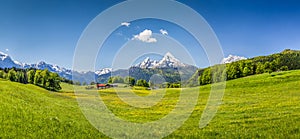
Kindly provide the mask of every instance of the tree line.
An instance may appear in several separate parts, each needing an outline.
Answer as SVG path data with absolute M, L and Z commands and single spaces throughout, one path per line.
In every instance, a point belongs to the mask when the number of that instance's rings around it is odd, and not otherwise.
M 129 71 L 115 71 L 117 72 L 113 73 L 113 76 L 117 76 L 127 74 L 131 77 L 135 78 L 136 80 L 143 79 L 147 81 L 149 81 L 152 76 L 156 74 L 158 74 L 162 76 L 165 80 L 167 82 L 173 83 L 177 82 L 181 82 L 183 80 L 187 80 L 191 77 L 190 76 L 194 74 L 197 69 L 196 67 L 190 66 L 186 66 L 188 67 L 180 68 L 147 68 L 131 67 L 127 70 Z M 111 74 L 106 74 L 98 76 L 96 82 L 103 83 L 108 82 L 108 81 L 111 76 Z
M 150 87 L 154 88 L 152 87 L 165 88 L 180 88 L 181 86 L 181 84 L 179 83 L 173 83 L 165 82 L 161 84 L 157 84 L 152 81 L 151 80 L 147 82 L 147 80 L 143 79 L 136 80 L 136 79 L 130 76 L 128 76 L 124 78 L 120 76 L 111 76 L 108 80 L 107 84 L 108 83 L 122 83 L 126 84 L 130 86 L 135 86 L 146 87 Z
M 50 72 L 48 69 L 41 70 L 33 69 L 24 69 L 10 68 L 6 68 L 4 69 L 0 69 L 0 78 L 6 79 L 15 82 L 17 82 L 25 84 L 33 84 L 52 91 L 57 91 L 61 89 L 60 83 L 61 81 L 70 82 L 69 80 L 61 78 L 57 73 Z
M 227 64 L 222 64 L 213 66 L 203 69 L 199 69 L 197 72 L 189 81 L 190 86 L 192 86 L 196 84 L 198 85 L 203 85 L 222 81 L 235 79 L 252 75 L 266 73 L 270 73 L 274 72 L 291 70 L 300 69 L 300 51 L 291 50 L 287 49 L 280 53 L 275 54 L 267 56 L 261 56 L 245 60 L 241 60 L 236 62 L 234 62 Z M 199 82 L 195 83 L 195 81 Z

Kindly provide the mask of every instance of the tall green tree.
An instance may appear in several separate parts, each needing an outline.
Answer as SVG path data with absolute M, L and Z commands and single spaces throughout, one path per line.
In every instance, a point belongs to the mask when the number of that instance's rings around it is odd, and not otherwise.
M 43 86 L 42 83 L 43 82 L 42 79 L 43 81 L 41 73 L 43 71 L 39 70 L 36 70 L 34 77 L 34 84 L 39 86 Z
M 200 78 L 200 81 L 199 81 L 201 85 L 210 84 L 212 80 L 211 69 L 212 68 L 209 68 L 205 69 Z
M 34 84 L 35 70 L 30 70 L 28 71 L 27 71 L 26 75 L 27 73 L 27 82 L 31 84 Z
M 136 79 L 130 76 L 126 76 L 128 77 L 125 77 L 124 82 L 129 85 L 132 86 L 134 86 L 136 81 L 134 80 Z
M 113 77 L 109 77 L 108 81 L 106 82 L 110 83 L 113 83 Z
M 2 70 L 0 70 L 0 78 L 6 78 L 6 73 Z
M 265 67 L 263 66 L 265 65 L 260 62 L 257 63 L 256 74 L 259 74 L 264 73 Z
M 15 70 L 13 68 L 9 70 L 7 75 L 7 79 L 11 81 L 17 82 L 17 78 L 16 74 L 17 74 Z
M 26 72 L 22 70 L 20 70 L 16 72 L 16 74 L 17 82 L 25 84 L 27 83 L 27 79 Z
M 243 71 L 243 75 L 244 77 L 250 75 L 251 73 L 251 71 L 249 67 L 244 67 Z
M 41 74 L 40 72 L 41 78 L 41 85 L 45 88 L 47 88 L 47 83 L 50 77 L 50 73 L 48 69 L 44 69 L 46 70 L 42 70 Z
M 61 89 L 60 82 L 61 80 L 58 74 L 56 73 L 49 73 L 48 81 L 46 83 L 46 89 L 53 91 L 57 91 Z
M 124 83 L 124 79 L 123 78 L 119 76 L 115 76 L 114 78 L 113 76 L 112 83 Z
M 147 81 L 143 79 L 139 79 L 141 80 L 137 80 L 136 86 L 149 87 L 149 85 Z

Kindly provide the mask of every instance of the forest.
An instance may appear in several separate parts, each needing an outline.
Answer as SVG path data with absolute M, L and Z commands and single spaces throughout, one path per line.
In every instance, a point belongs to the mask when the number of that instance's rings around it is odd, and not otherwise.
M 172 82 L 174 83 L 158 81 L 157 79 L 155 80 L 150 80 L 148 81 L 144 79 L 135 79 L 134 77 L 128 76 L 123 78 L 120 76 L 113 76 L 109 78 L 107 83 L 111 83 L 109 84 L 116 83 L 123 83 L 128 85 L 131 86 L 149 87 L 154 88 L 180 88 L 181 86 L 182 85 L 178 82 Z
M 209 84 L 223 81 L 230 80 L 257 74 L 277 72 L 283 71 L 300 69 L 300 51 L 287 49 L 282 52 L 274 54 L 267 56 L 261 56 L 235 62 L 226 64 L 221 64 L 198 70 L 188 82 L 188 86 L 193 86 Z
M 10 68 L 6 68 L 4 69 L 0 69 L 0 78 L 6 79 L 15 82 L 17 82 L 25 84 L 33 84 L 41 87 L 51 91 L 57 91 L 61 89 L 60 83 L 61 81 L 65 81 L 66 80 L 62 78 L 56 73 L 51 72 L 47 69 L 42 70 L 32 69 L 24 69 Z

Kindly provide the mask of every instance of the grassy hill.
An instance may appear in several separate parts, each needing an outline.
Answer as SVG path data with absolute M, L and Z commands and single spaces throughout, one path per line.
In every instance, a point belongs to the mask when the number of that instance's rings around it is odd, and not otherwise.
M 260 56 L 248 59 L 225 64 L 216 65 L 202 69 L 199 69 L 188 81 L 188 85 L 191 86 L 203 85 L 221 81 L 225 78 L 229 80 L 260 74 L 265 73 L 269 73 L 281 71 L 294 70 L 300 70 L 300 50 L 293 50 L 287 49 L 281 52 L 266 56 Z M 225 68 L 226 66 L 226 70 L 224 70 Z
M 28 84 L 27 85 L 8 81 L 0 80 L 0 122 L 1 120 L 0 129 L 0 138 L 67 138 L 71 137 L 78 138 L 99 138 L 104 137 L 98 131 L 91 126 L 82 114 L 80 110 L 77 105 L 76 100 L 69 97 L 66 97 L 60 94 L 51 92 L 41 88 L 34 85 Z
M 210 85 L 201 86 L 199 99 L 197 105 L 189 119 L 180 128 L 166 138 L 270 138 L 300 138 L 300 70 L 295 71 L 275 72 L 271 74 L 266 73 L 260 75 L 256 75 L 229 81 L 226 84 L 226 89 L 222 104 L 218 110 L 217 114 L 207 127 L 199 129 L 199 121 L 210 91 Z M 72 87 L 66 84 L 62 84 L 63 90 L 58 93 L 51 92 L 33 85 L 28 85 L 2 80 L 0 80 L 0 122 L 0 138 L 108 138 L 99 132 L 87 121 L 79 108 L 72 92 Z M 120 100 L 112 89 L 98 91 L 99 92 L 107 106 L 118 116 L 129 121 L 141 123 L 156 120 L 166 115 L 173 109 L 177 102 L 179 94 L 179 89 L 167 89 L 165 97 L 156 105 L 147 111 L 137 108 L 132 108 Z M 192 95 L 196 93 L 200 88 L 185 88 L 184 91 Z M 150 92 L 143 90 L 137 90 L 134 92 L 142 96 Z M 162 93 L 164 90 L 154 90 L 158 93 Z M 121 91 L 130 91 L 125 88 Z

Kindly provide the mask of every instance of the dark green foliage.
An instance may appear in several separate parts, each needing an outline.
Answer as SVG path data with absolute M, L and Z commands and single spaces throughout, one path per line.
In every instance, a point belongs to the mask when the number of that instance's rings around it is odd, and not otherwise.
M 57 73 L 53 73 L 49 71 L 47 70 L 49 69 L 44 69 L 46 70 L 36 70 L 35 72 L 33 84 L 34 82 L 34 84 L 49 90 L 53 91 L 57 91 L 61 89 L 60 84 L 61 80 L 62 80 Z
M 114 76 L 112 77 L 111 77 L 108 79 L 108 83 L 124 83 L 124 79 L 122 77 L 118 76 Z
M 149 87 L 149 85 L 147 81 L 143 79 L 139 79 L 141 80 L 137 80 L 136 85 L 137 86 L 145 87 Z
M 73 84 L 79 86 L 82 84 L 78 81 L 77 81 Z
M 6 78 L 6 73 L 4 71 L 0 70 L 0 78 Z
M 47 82 L 49 81 L 50 75 L 50 71 L 49 73 L 48 69 L 44 69 L 46 70 L 42 70 L 40 76 L 41 74 L 41 85 L 45 88 L 47 88 Z
M 36 70 L 29 70 L 27 73 L 27 77 L 28 83 L 33 84 L 34 83 L 35 71 Z
M 204 71 L 202 75 L 202 76 L 199 77 L 199 83 L 202 84 L 210 84 L 212 80 L 211 75 L 212 77 L 211 72 L 211 68 L 209 68 L 205 70 Z
M 288 69 L 289 71 L 288 66 L 281 66 L 280 69 L 282 71 L 288 71 Z
M 112 83 L 124 83 L 124 81 L 122 77 L 118 76 L 117 76 L 113 78 Z
M 41 70 L 37 70 L 35 73 L 34 78 L 34 84 L 40 86 L 42 86 L 41 82 L 42 84 L 42 81 Z
M 169 88 L 181 88 L 181 84 L 177 83 L 172 83 L 174 84 L 170 84 Z
M 97 82 L 100 83 L 110 83 L 114 82 L 112 80 L 113 78 L 110 79 L 111 76 L 115 77 L 118 76 L 125 78 L 127 76 L 133 77 L 133 78 L 137 80 L 142 79 L 149 81 L 152 76 L 156 74 L 158 74 L 162 76 L 165 80 L 165 81 L 173 83 L 177 82 L 186 81 L 191 78 L 191 77 L 197 70 L 197 68 L 193 66 L 185 66 L 187 67 L 177 68 L 151 68 L 145 69 L 137 67 L 131 67 L 127 70 L 119 70 L 115 71 L 112 73 L 101 75 L 97 78 Z
M 15 82 L 17 81 L 16 71 L 14 69 L 10 69 L 12 70 L 9 70 L 7 77 L 8 80 Z
M 46 87 L 45 88 L 49 90 L 56 91 L 60 90 L 61 89 L 60 82 L 61 80 L 58 74 L 56 73 L 51 73 L 50 71 L 48 79 L 46 83 Z
M 256 70 L 256 74 L 260 74 L 264 73 L 265 68 L 263 64 L 260 62 L 259 62 L 255 65 L 257 66 Z
M 96 83 L 95 82 L 91 82 L 90 85 L 95 85 Z
M 244 67 L 243 72 L 243 76 L 246 76 L 251 75 L 251 69 L 250 71 L 249 67 Z
M 165 88 L 169 88 L 171 84 L 172 83 L 166 82 L 164 83 L 163 83 L 162 87 Z
M 124 83 L 125 83 L 129 85 L 130 86 L 134 86 L 136 81 L 135 80 L 133 77 L 127 76 L 126 78 L 125 76 Z
M 73 80 L 65 79 L 67 78 L 62 78 L 61 81 L 62 82 L 70 84 L 74 84 Z
M 18 82 L 26 84 L 27 82 L 27 76 L 25 71 L 20 71 L 16 72 L 17 83 Z
M 108 81 L 106 82 L 108 83 L 112 83 L 113 81 L 112 82 L 113 78 L 114 77 L 109 77 Z
M 227 64 L 222 65 L 227 67 L 225 68 L 227 69 L 219 70 L 223 68 L 220 68 L 218 70 L 218 66 L 223 66 L 221 65 L 217 65 L 203 69 L 199 69 L 194 75 L 188 82 L 189 86 L 202 85 L 209 84 L 215 82 L 219 82 L 223 80 L 221 79 L 227 78 L 225 79 L 230 80 L 248 76 L 257 74 L 277 72 L 278 71 L 284 71 L 291 70 L 300 69 L 300 51 L 291 50 L 287 49 L 280 53 L 275 54 L 267 56 L 261 56 L 245 60 L 243 60 Z M 198 78 L 198 84 L 195 84 L 195 79 Z M 216 70 L 211 70 L 214 69 Z
M 129 75 L 136 79 L 136 80 L 143 79 L 147 81 L 149 81 L 152 76 L 156 74 L 158 74 L 162 76 L 167 82 L 177 82 L 181 81 L 181 77 L 182 79 L 184 75 L 181 75 L 180 70 L 179 70 L 175 68 L 162 68 L 144 69 L 135 67 L 131 67 L 129 70 Z
M 5 78 L 11 81 L 26 84 L 28 83 L 36 85 L 52 91 L 57 91 L 61 89 L 60 84 L 60 83 L 62 80 L 57 73 L 53 73 L 51 72 L 47 69 L 43 70 L 29 69 L 22 69 L 10 68 L 12 69 L 5 68 L 7 69 L 0 70 L 0 78 Z

